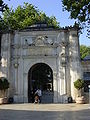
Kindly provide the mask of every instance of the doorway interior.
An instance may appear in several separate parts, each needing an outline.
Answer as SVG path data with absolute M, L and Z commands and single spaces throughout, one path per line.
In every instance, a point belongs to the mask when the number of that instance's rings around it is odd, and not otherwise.
M 34 64 L 30 69 L 28 73 L 28 102 L 34 102 L 34 94 L 35 92 L 39 87 L 42 91 L 42 103 L 52 103 L 53 101 L 53 72 L 50 66 L 44 63 L 36 63 L 38 64 Z

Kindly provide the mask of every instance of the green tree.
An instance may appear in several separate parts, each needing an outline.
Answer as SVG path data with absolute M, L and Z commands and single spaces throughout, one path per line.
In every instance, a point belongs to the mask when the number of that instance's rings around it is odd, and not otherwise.
M 12 30 L 17 29 L 22 29 L 28 26 L 32 26 L 31 25 L 36 23 L 39 22 L 43 23 L 43 22 L 47 23 L 48 26 L 53 25 L 51 26 L 58 27 L 59 27 L 59 23 L 57 22 L 55 17 L 50 17 L 46 16 L 46 14 L 37 9 L 38 8 L 32 5 L 33 4 L 24 3 L 24 5 L 22 6 L 19 5 L 14 11 L 13 8 L 5 10 L 3 14 L 3 23 L 1 20 L 1 26 L 3 26 L 2 30 L 3 29 L 7 28 L 10 29 L 14 29 Z
M 81 59 L 85 58 L 87 55 L 90 55 L 90 46 L 81 45 L 80 47 L 80 51 Z
M 78 20 L 78 23 L 82 25 L 86 25 L 83 27 L 87 27 L 88 38 L 90 34 L 89 35 L 90 29 L 89 31 L 90 23 L 90 0 L 62 0 L 62 2 L 64 10 L 68 10 L 66 11 L 70 12 L 70 16 L 72 20 L 73 18 Z
M 0 12 L 3 12 L 6 8 L 7 10 L 7 4 L 4 3 L 3 0 L 0 0 Z
M 7 9 L 8 9 L 7 3 L 6 5 L 3 0 L 0 0 L 0 29 L 1 31 L 4 27 L 4 22 L 1 16 L 3 12 Z

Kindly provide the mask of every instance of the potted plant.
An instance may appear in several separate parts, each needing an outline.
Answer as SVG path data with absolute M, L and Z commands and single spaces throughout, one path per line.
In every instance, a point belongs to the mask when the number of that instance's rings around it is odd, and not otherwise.
M 80 79 L 77 79 L 74 83 L 74 87 L 77 89 L 78 93 L 77 97 L 76 98 L 76 103 L 85 103 L 85 98 L 82 94 L 82 89 L 84 86 L 84 80 Z
M 1 77 L 0 80 L 0 104 L 5 103 L 7 103 L 8 98 L 7 100 L 7 96 L 6 92 L 9 87 L 9 83 L 7 79 L 5 77 Z

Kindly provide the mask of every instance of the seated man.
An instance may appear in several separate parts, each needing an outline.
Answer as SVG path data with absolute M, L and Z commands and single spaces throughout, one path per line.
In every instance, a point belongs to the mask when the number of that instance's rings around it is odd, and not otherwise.
M 42 91 L 38 88 L 36 92 L 34 93 L 38 95 L 39 99 L 39 103 L 41 103 Z

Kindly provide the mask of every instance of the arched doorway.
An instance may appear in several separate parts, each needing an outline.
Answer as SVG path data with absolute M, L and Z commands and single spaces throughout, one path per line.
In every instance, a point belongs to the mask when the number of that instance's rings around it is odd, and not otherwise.
M 40 88 L 42 91 L 42 103 L 52 103 L 53 101 L 53 72 L 52 70 L 47 64 L 43 63 L 38 63 L 34 65 L 30 68 L 30 69 L 28 73 L 28 102 L 33 102 L 33 97 L 32 92 L 35 92 L 37 88 Z

